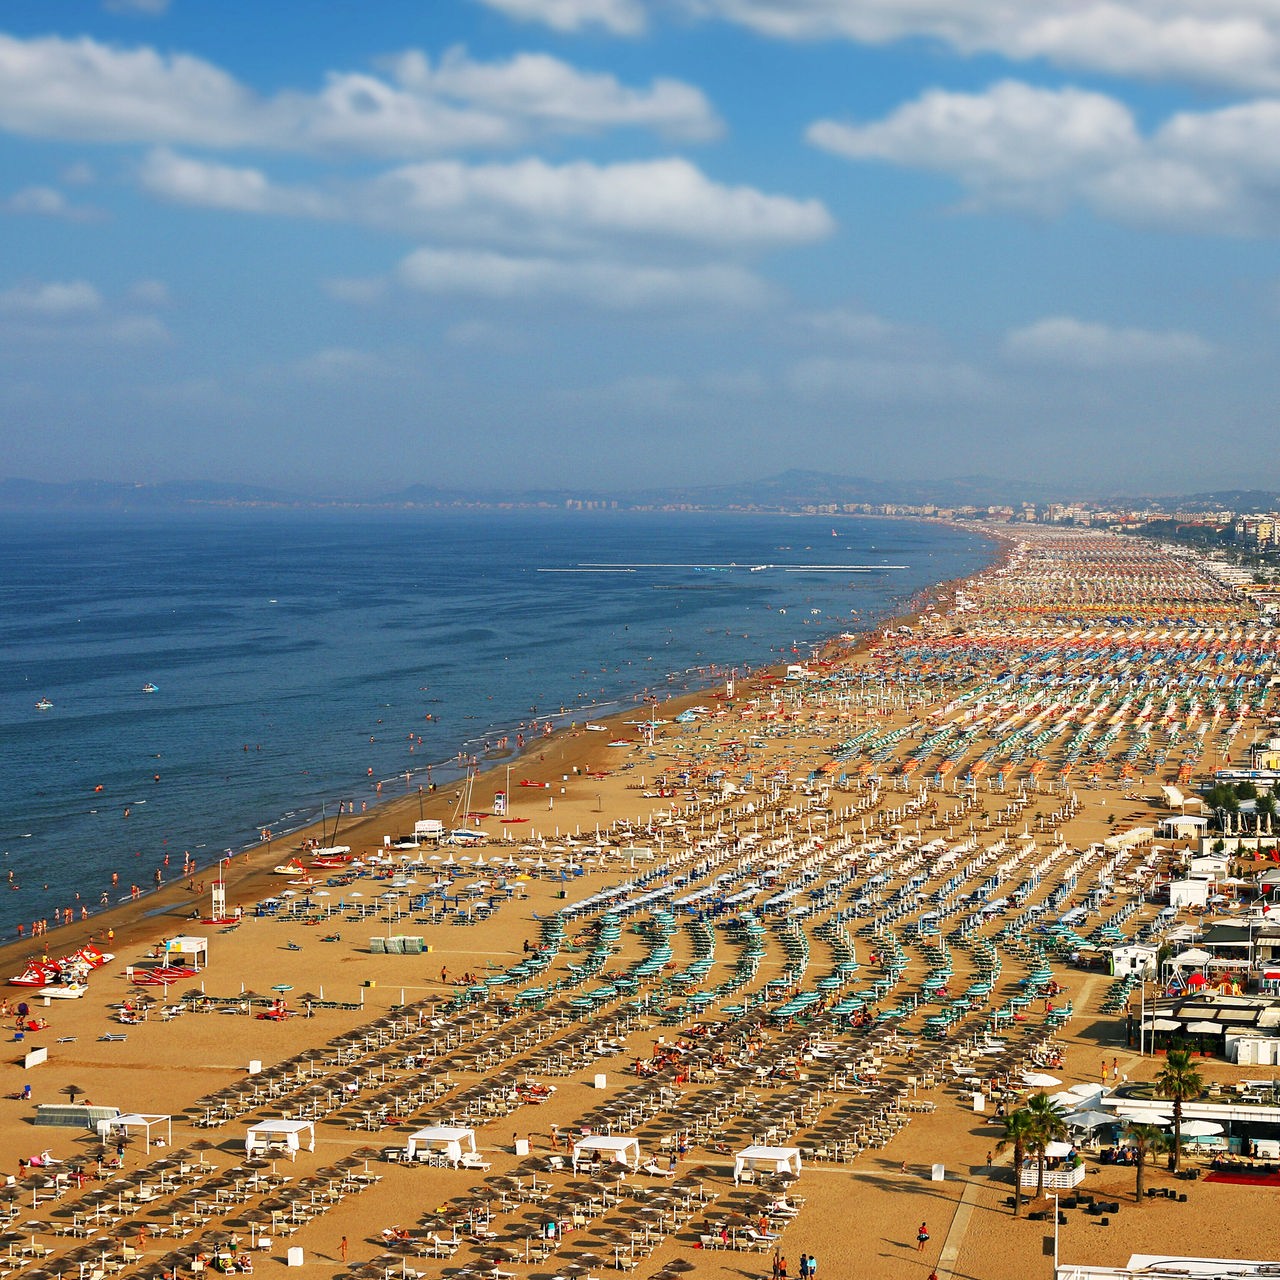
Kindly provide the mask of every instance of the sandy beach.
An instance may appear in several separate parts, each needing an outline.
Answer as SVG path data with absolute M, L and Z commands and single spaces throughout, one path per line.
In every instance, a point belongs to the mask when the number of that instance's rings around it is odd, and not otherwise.
M 0 1141 L 13 1211 L 1 1251 L 24 1275 L 189 1275 L 195 1254 L 248 1256 L 254 1271 L 283 1272 L 293 1246 L 312 1274 L 550 1276 L 767 1276 L 775 1248 L 796 1276 L 801 1252 L 816 1256 L 823 1275 L 1005 1278 L 1051 1274 L 1041 1247 L 1053 1224 L 1011 1215 L 1009 1157 L 993 1110 L 1034 1091 L 1022 1074 L 1047 1069 L 1064 1087 L 1109 1076 L 1148 1081 L 1161 1063 L 1130 1048 L 1106 971 L 1080 968 L 1037 927 L 1080 905 L 1080 935 L 1107 926 L 1133 938 L 1157 916 L 1142 891 L 1187 842 L 1107 839 L 1154 827 L 1167 811 L 1159 787 L 1193 784 L 1242 753 L 1273 708 L 1265 675 L 1276 646 L 1243 599 L 1193 560 L 1112 535 L 1030 529 L 1009 540 L 1001 562 L 854 647 L 833 643 L 818 660 L 652 708 L 559 733 L 474 779 L 342 820 L 354 862 L 314 868 L 305 831 L 235 856 L 225 868 L 228 920 L 209 924 L 210 897 L 181 883 L 38 940 L 55 957 L 92 941 L 115 952 L 81 999 L 49 1001 L 9 986 L 48 1026 L 11 1042 L 0 1087 Z M 1120 1265 L 1135 1251 L 1280 1258 L 1280 1227 L 1260 1202 L 1269 1189 L 1179 1180 L 1149 1165 L 1146 1185 L 1188 1193 L 1134 1203 L 1134 1171 L 1087 1158 L 1086 1191 L 1120 1205 L 1106 1220 L 1071 1209 L 1058 1232 L 1062 1260 Z M 118 1171 L 100 1167 L 101 1145 L 87 1129 L 34 1125 L 37 1103 L 66 1103 L 173 1117 L 159 1148 L 134 1135 Z M 479 1158 L 470 1170 L 383 1158 L 428 1124 L 474 1128 Z M 563 1168 L 570 1134 L 636 1137 L 652 1173 Z M 246 1161 L 246 1128 L 279 1117 L 313 1124 L 315 1150 Z M 799 1179 L 734 1182 L 732 1154 L 752 1144 L 802 1150 Z M 135 981 L 163 961 L 162 939 L 207 937 L 208 967 L 164 983 Z M 389 849 L 422 815 L 475 834 L 469 843 Z M 1196 1064 L 1208 1081 L 1233 1082 L 1249 1071 L 1206 1056 Z M 30 939 L 3 948 L 6 973 L 20 973 L 34 949 Z M 17 1164 L 48 1149 L 60 1164 L 27 1172 Z M 973 1110 L 974 1079 L 990 1094 L 984 1113 Z M 23 1069 L 31 1048 L 47 1047 L 48 1062 Z

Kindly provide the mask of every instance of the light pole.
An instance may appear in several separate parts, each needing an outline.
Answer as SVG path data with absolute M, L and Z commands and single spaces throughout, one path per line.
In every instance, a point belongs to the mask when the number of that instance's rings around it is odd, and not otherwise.
M 1051 1197 L 1054 1203 L 1054 1224 L 1053 1247 L 1053 1278 L 1057 1280 L 1059 1261 L 1059 1194 L 1055 1191 Z

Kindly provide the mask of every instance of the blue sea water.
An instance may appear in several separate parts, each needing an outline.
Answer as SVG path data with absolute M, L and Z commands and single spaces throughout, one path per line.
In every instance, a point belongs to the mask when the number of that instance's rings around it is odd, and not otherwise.
M 977 535 L 919 522 L 839 519 L 799 518 L 752 515 L 526 512 L 383 516 L 294 512 L 169 517 L 75 516 L 0 519 L 0 882 L 11 872 L 14 892 L 0 892 L 0 938 L 13 938 L 15 926 L 81 900 L 95 908 L 112 877 L 149 888 L 167 853 L 173 878 L 188 850 L 201 865 L 255 841 L 263 827 L 281 833 L 349 802 L 368 803 L 418 791 L 430 764 L 437 783 L 456 775 L 456 753 L 486 755 L 486 745 L 536 719 L 566 723 L 714 679 L 711 669 L 758 667 L 809 650 L 840 631 L 868 629 L 929 585 L 973 572 L 992 559 L 991 545 Z

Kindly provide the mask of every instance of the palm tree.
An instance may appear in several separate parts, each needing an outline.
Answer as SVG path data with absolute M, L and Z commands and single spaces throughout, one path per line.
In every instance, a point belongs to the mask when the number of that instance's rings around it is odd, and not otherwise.
M 1038 1166 L 1036 1196 L 1038 1200 L 1043 1194 L 1044 1173 L 1047 1147 L 1051 1142 L 1064 1141 L 1068 1135 L 1065 1119 L 1066 1113 L 1060 1105 L 1054 1102 L 1044 1093 L 1040 1092 L 1029 1099 L 1025 1108 L 1033 1117 L 1034 1131 L 1027 1145 L 1036 1156 Z
M 1135 1123 L 1126 1127 L 1126 1134 L 1133 1142 L 1136 1158 L 1136 1202 L 1140 1207 L 1143 1203 L 1143 1176 L 1147 1156 L 1166 1148 L 1170 1139 L 1157 1126 Z
M 1173 1101 L 1174 1138 L 1173 1155 L 1173 1168 L 1176 1173 L 1180 1167 L 1182 1114 L 1184 1101 L 1198 1098 L 1204 1087 L 1203 1079 L 1192 1065 L 1190 1051 L 1170 1049 L 1166 1056 L 1165 1064 L 1155 1081 L 1155 1091 L 1159 1096 Z
M 1002 1150 L 1011 1145 L 1013 1149 L 1014 1183 L 1014 1214 L 1019 1217 L 1022 1205 L 1021 1173 L 1028 1142 L 1034 1135 L 1036 1127 L 1035 1117 L 1024 1107 L 1009 1113 L 1003 1120 L 1005 1133 L 997 1142 L 997 1150 Z

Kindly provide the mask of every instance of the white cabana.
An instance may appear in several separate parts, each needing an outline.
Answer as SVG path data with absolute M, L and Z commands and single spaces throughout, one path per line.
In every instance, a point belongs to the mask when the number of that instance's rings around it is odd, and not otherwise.
M 1201 816 L 1179 815 L 1161 818 L 1157 826 L 1179 833 L 1202 828 L 1208 826 L 1208 819 Z
M 411 1162 L 417 1160 L 430 1160 L 433 1156 L 454 1165 L 460 1164 L 466 1155 L 474 1155 L 477 1151 L 474 1130 L 467 1126 L 427 1126 L 409 1135 L 406 1144 L 406 1159 Z
M 789 1173 L 798 1178 L 801 1171 L 801 1150 L 795 1147 L 773 1147 L 752 1145 L 737 1153 L 734 1158 L 734 1180 L 736 1184 L 747 1169 L 761 1168 L 773 1173 Z
M 184 935 L 165 940 L 164 949 L 164 960 L 167 965 L 190 967 L 199 970 L 208 967 L 208 938 Z
M 572 1150 L 572 1164 L 575 1170 L 581 1161 L 592 1158 L 597 1151 L 602 1159 L 608 1159 L 632 1169 L 637 1168 L 641 1161 L 640 1147 L 638 1139 L 625 1137 L 609 1137 L 601 1135 L 587 1136 L 574 1143 Z
M 296 1154 L 301 1148 L 305 1134 L 307 1150 L 314 1151 L 315 1137 L 313 1122 L 276 1119 L 262 1122 L 247 1129 L 245 1145 L 246 1155 L 251 1156 L 258 1152 L 286 1151 L 292 1159 L 296 1159 Z
M 112 1131 L 116 1130 L 127 1135 L 130 1130 L 142 1131 L 144 1138 L 145 1149 L 148 1153 L 153 1145 L 159 1146 L 171 1144 L 171 1116 L 167 1114 L 127 1113 L 99 1121 L 97 1127 L 100 1136 L 104 1142 L 110 1141 Z M 153 1135 L 153 1128 L 158 1129 L 163 1125 L 162 1136 L 159 1132 Z

